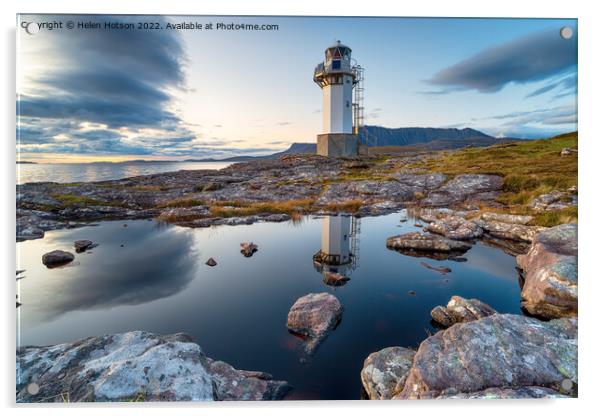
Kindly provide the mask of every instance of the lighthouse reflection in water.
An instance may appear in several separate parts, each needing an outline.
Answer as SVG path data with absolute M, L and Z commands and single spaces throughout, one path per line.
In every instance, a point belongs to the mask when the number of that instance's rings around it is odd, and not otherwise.
M 313 257 L 314 265 L 317 271 L 323 275 L 323 282 L 331 286 L 341 286 L 350 280 L 350 276 L 357 266 L 359 258 L 359 247 L 358 240 L 360 228 L 360 219 L 346 213 L 339 213 L 341 214 L 324 216 L 322 220 L 321 248 Z

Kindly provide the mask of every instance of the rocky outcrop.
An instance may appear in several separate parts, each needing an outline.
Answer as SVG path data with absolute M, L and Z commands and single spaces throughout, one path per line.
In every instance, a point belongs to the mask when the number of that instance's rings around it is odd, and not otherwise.
M 532 200 L 529 206 L 536 211 L 543 211 L 560 210 L 577 205 L 577 199 L 576 190 L 569 189 L 565 191 L 555 190 L 547 194 L 541 195 Z
M 566 318 L 545 322 L 519 315 L 495 314 L 472 322 L 457 324 L 426 339 L 419 347 L 402 391 L 392 398 L 399 399 L 412 399 L 458 397 L 543 397 L 554 395 L 554 391 L 570 395 L 576 393 L 577 381 L 577 318 Z
M 483 231 L 481 227 L 473 222 L 464 218 L 457 216 L 447 216 L 430 223 L 425 229 L 430 232 L 442 235 L 445 237 L 456 240 L 468 240 L 478 238 L 483 235 Z
M 440 393 L 434 394 L 429 392 L 422 395 L 421 399 L 525 399 L 548 398 L 567 398 L 568 396 L 552 389 L 535 386 L 522 386 L 515 388 L 490 388 L 476 392 L 464 393 L 458 392 L 452 388 Z
M 482 217 L 480 218 L 482 219 L 474 221 L 492 237 L 520 242 L 531 242 L 538 232 L 544 229 L 543 227 L 525 225 L 514 222 L 502 222 L 498 220 L 487 220 Z
M 409 370 L 412 367 L 415 351 L 407 348 L 399 347 L 388 347 L 369 355 L 364 362 L 361 372 L 361 379 L 365 392 L 369 399 L 374 400 L 386 400 L 391 398 L 403 389 Z
M 533 217 L 528 215 L 521 215 L 507 214 L 491 212 L 485 212 L 480 215 L 480 219 L 486 222 L 498 222 L 510 224 L 520 224 L 525 225 L 533 219 Z
M 546 318 L 554 318 L 566 316 L 576 316 L 578 307 L 578 282 L 577 259 L 578 253 L 577 224 L 565 224 L 548 229 L 537 234 L 527 254 L 516 257 L 518 265 L 524 272 L 524 284 L 522 290 L 522 305 L 529 313 Z
M 394 249 L 408 255 L 429 257 L 429 254 L 444 254 L 446 257 L 459 255 L 464 253 L 472 247 L 470 243 L 464 241 L 452 240 L 448 238 L 437 235 L 414 232 L 391 237 L 386 240 L 386 244 L 389 249 Z
M 430 194 L 419 203 L 424 206 L 442 206 L 458 204 L 468 200 L 475 201 L 490 201 L 495 199 L 501 190 L 503 185 L 503 181 L 502 177 L 496 175 L 478 174 L 463 174 L 457 176 L 438 189 Z
M 446 306 L 436 306 L 431 312 L 432 319 L 440 325 L 445 327 L 449 327 L 457 323 L 471 322 L 494 314 L 498 312 L 490 306 L 476 299 L 465 299 L 459 296 L 452 296 L 452 297 Z
M 61 250 L 53 250 L 53 251 L 46 253 L 42 256 L 42 263 L 50 268 L 59 266 L 64 265 L 74 260 L 74 255 L 69 252 Z
M 269 374 L 237 370 L 225 363 L 213 360 L 204 355 L 200 347 L 184 334 L 161 336 L 139 331 L 125 333 L 89 338 L 74 342 L 45 347 L 23 347 L 17 353 L 17 373 L 16 398 L 18 402 L 61 401 L 67 400 L 72 402 L 87 401 L 201 401 L 224 400 L 270 400 L 282 398 L 291 387 L 283 381 L 272 381 Z
M 318 346 L 337 325 L 341 319 L 343 311 L 343 307 L 336 297 L 327 293 L 312 293 L 299 298 L 293 305 L 289 311 L 287 321 L 287 327 L 291 332 L 304 338 L 305 342 L 305 349 L 308 354 L 312 354 Z

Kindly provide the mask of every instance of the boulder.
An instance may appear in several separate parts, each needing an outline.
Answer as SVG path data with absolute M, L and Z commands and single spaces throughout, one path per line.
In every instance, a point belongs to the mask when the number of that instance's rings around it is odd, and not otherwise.
M 139 331 L 88 338 L 74 342 L 45 347 L 25 347 L 17 351 L 17 402 L 60 401 L 68 400 L 73 402 L 88 401 L 201 401 L 224 400 L 268 400 L 281 398 L 289 387 L 285 382 L 271 381 L 271 377 L 263 376 L 259 373 L 236 370 L 227 364 L 206 357 L 199 346 L 191 341 L 190 337 L 184 334 L 161 336 Z M 34 382 L 37 388 L 28 388 Z
M 476 299 L 465 299 L 459 296 L 452 296 L 452 297 L 446 306 L 436 306 L 431 312 L 431 316 L 435 322 L 445 327 L 448 327 L 458 323 L 474 321 L 497 313 L 497 311 L 490 306 Z
M 42 263 L 48 267 L 55 267 L 63 265 L 68 263 L 74 260 L 74 255 L 69 252 L 61 250 L 54 250 L 43 255 L 42 259 Z
M 519 397 L 523 388 L 546 388 L 575 395 L 577 383 L 577 318 L 566 318 L 545 322 L 527 316 L 504 314 L 495 314 L 475 321 L 457 324 L 428 338 L 420 344 L 402 391 L 393 398 L 400 399 L 415 399 L 444 397 L 452 391 L 455 395 L 461 394 L 469 397 L 472 393 L 487 398 L 487 389 L 496 388 L 502 397 L 509 395 L 503 389 L 513 389 Z
M 80 253 L 85 251 L 88 249 L 93 248 L 94 244 L 91 240 L 78 240 L 74 242 L 74 247 L 77 253 Z
M 550 228 L 537 234 L 527 254 L 518 256 L 517 261 L 519 267 L 523 270 L 524 278 L 524 284 L 522 290 L 522 306 L 531 314 L 546 318 L 555 318 L 567 316 L 576 316 L 578 307 L 578 282 L 577 259 L 578 255 L 577 224 L 565 224 Z
M 386 240 L 386 244 L 389 249 L 394 249 L 400 251 L 405 254 L 409 252 L 435 252 L 461 254 L 473 247 L 470 243 L 451 239 L 437 235 L 412 232 L 396 236 L 390 237 Z
M 208 259 L 205 264 L 211 267 L 213 267 L 217 265 L 217 263 L 212 257 Z
M 342 305 L 336 297 L 327 293 L 312 293 L 299 298 L 293 305 L 289 311 L 287 321 L 287 328 L 293 333 L 299 335 L 305 339 L 305 349 L 308 354 L 312 354 L 317 347 L 338 324 L 341 320 L 343 309 Z
M 250 257 L 258 250 L 258 246 L 252 242 L 242 242 L 244 243 L 240 243 L 241 251 L 242 254 L 246 257 Z
M 433 233 L 439 234 L 451 239 L 458 240 L 465 240 L 478 238 L 483 235 L 483 231 L 480 226 L 471 221 L 458 216 L 447 216 L 430 223 L 425 229 Z
M 374 400 L 386 400 L 391 398 L 403 389 L 407 376 L 413 362 L 415 351 L 407 348 L 399 347 L 388 347 L 371 354 L 365 359 L 363 367 L 361 371 L 361 379 L 365 392 L 369 399 Z

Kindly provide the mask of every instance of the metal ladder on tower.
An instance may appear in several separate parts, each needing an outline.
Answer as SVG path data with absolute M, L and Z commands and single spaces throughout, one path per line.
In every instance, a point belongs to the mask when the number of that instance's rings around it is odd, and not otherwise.
M 351 270 L 355 270 L 359 265 L 360 253 L 360 241 L 359 241 L 361 230 L 361 218 L 353 216 L 351 218 L 350 245 L 350 250 L 352 262 L 351 266 Z

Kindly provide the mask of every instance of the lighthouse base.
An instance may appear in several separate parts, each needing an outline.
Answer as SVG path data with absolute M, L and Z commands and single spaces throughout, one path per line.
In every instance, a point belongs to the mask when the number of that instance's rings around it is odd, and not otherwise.
M 317 154 L 322 156 L 335 157 L 351 157 L 359 155 L 359 139 L 357 135 L 345 133 L 327 133 L 317 135 Z

